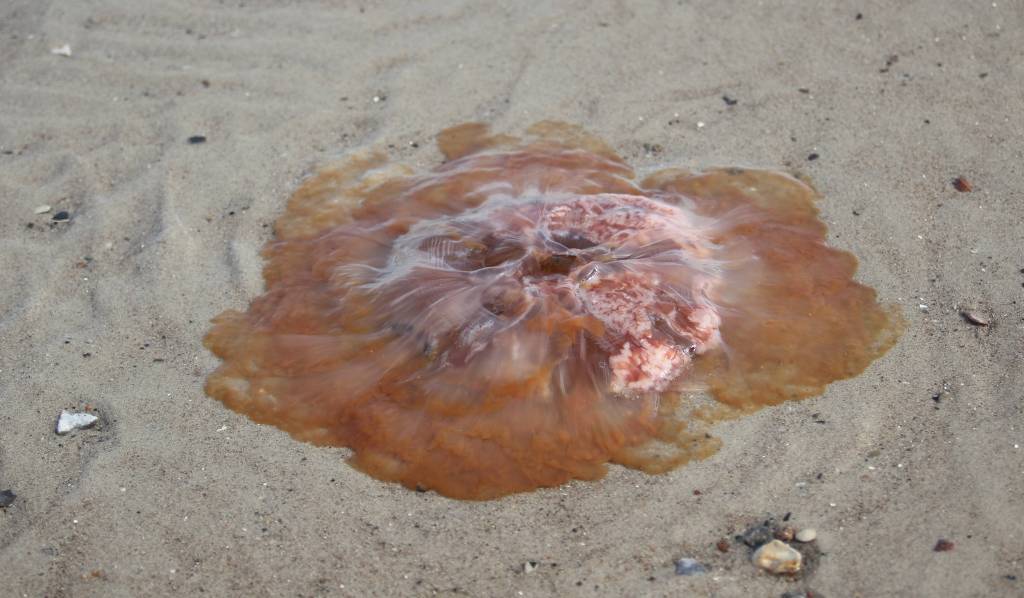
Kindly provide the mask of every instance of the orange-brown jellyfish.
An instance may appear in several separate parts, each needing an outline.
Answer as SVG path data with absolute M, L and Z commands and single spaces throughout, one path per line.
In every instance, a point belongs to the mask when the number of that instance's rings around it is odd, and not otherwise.
M 490 134 L 483 124 L 464 125 L 443 131 L 437 139 L 446 161 L 426 174 L 390 166 L 380 153 L 363 153 L 314 176 L 295 192 L 264 251 L 266 291 L 244 312 L 228 311 L 217 317 L 205 343 L 224 363 L 207 380 L 207 393 L 257 421 L 272 424 L 305 441 L 352 448 L 352 464 L 375 477 L 460 498 L 482 499 L 604 475 L 610 461 L 658 473 L 713 450 L 694 422 L 817 394 L 830 382 L 856 375 L 891 346 L 900 331 L 899 313 L 878 304 L 873 290 L 854 281 L 855 257 L 825 245 L 825 226 L 817 217 L 814 190 L 796 178 L 771 171 L 728 168 L 696 173 L 666 169 L 635 183 L 632 169 L 603 143 L 574 126 L 546 121 L 533 126 L 524 138 Z

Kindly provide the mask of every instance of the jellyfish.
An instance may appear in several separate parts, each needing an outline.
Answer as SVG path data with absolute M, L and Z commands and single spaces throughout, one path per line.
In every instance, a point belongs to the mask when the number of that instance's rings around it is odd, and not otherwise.
M 472 123 L 443 130 L 437 137 L 443 163 L 419 173 L 374 151 L 359 152 L 307 179 L 292 196 L 263 252 L 266 290 L 245 311 L 229 310 L 216 317 L 204 343 L 223 363 L 207 379 L 206 392 L 230 408 L 310 443 L 351 448 L 350 464 L 377 478 L 459 499 L 488 499 L 577 480 L 599 480 L 613 463 L 657 474 L 712 453 L 718 445 L 705 428 L 718 419 L 822 393 L 829 383 L 857 375 L 895 343 L 902 327 L 898 309 L 878 303 L 875 291 L 855 280 L 855 256 L 827 245 L 813 187 L 796 176 L 768 170 L 723 167 L 696 172 L 675 168 L 653 172 L 639 181 L 628 164 L 607 145 L 578 126 L 548 121 L 534 125 L 521 137 L 491 133 L 487 125 Z

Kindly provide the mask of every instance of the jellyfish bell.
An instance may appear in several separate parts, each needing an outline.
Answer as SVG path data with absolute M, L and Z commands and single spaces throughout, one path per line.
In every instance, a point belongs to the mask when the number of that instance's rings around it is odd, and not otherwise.
M 245 312 L 229 311 L 216 318 L 205 344 L 224 361 L 207 381 L 207 392 L 230 407 L 310 442 L 352 448 L 352 464 L 372 475 L 459 498 L 483 499 L 603 475 L 610 461 L 657 472 L 708 453 L 713 443 L 700 440 L 696 393 L 707 393 L 718 405 L 743 410 L 820 393 L 829 382 L 859 373 L 894 343 L 900 328 L 898 313 L 877 303 L 874 291 L 854 281 L 855 258 L 825 245 L 811 187 L 785 174 L 726 168 L 697 174 L 665 170 L 636 183 L 627 164 L 599 140 L 568 124 L 540 123 L 523 138 L 491 134 L 482 125 L 464 125 L 441 132 L 438 144 L 448 161 L 426 173 L 387 169 L 381 155 L 360 155 L 314 176 L 296 191 L 264 252 L 267 289 Z

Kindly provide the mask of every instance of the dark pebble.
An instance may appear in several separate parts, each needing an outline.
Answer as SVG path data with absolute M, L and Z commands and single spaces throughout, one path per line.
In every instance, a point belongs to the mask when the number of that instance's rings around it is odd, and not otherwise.
M 981 313 L 969 311 L 960 312 L 965 321 L 976 326 L 989 326 L 991 322 L 988 317 Z
M 780 598 L 823 598 L 821 594 L 815 591 L 809 590 L 792 590 L 786 592 L 782 594 Z
M 9 490 L 0 491 L 0 508 L 5 508 L 9 506 L 16 500 L 16 495 L 13 491 Z
M 933 549 L 936 552 L 941 552 L 952 551 L 955 546 L 954 542 L 946 539 L 939 539 L 935 545 Z
M 816 153 L 812 153 L 808 155 L 807 160 L 809 161 L 813 161 L 818 159 L 820 154 Z
M 953 187 L 959 192 L 968 192 L 972 191 L 973 187 L 970 182 L 966 179 L 962 177 L 958 177 L 952 180 Z
M 730 106 L 734 106 L 738 103 L 738 99 L 735 99 L 730 97 L 726 95 L 723 95 L 722 98 L 726 105 Z
M 66 222 L 70 220 L 70 216 L 69 212 L 65 211 L 60 211 L 52 216 L 52 221 L 57 222 Z
M 206 142 L 206 137 L 201 135 L 195 135 L 188 138 L 188 144 L 200 144 Z
M 748 529 L 736 538 L 750 548 L 756 548 L 769 542 L 774 539 L 774 531 L 768 525 L 758 525 Z

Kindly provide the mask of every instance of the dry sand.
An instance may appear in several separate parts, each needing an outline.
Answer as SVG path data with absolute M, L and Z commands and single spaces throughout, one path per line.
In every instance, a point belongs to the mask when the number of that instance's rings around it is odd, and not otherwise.
M 1024 594 L 1024 376 L 1021 365 L 1024 312 L 1024 5 L 1019 1 L 703 2 L 409 3 L 41 1 L 7 0 L 0 5 L 0 488 L 16 492 L 15 504 L 0 510 L 0 594 L 5 596 L 634 595 L 774 596 L 808 587 L 828 596 L 984 596 Z M 711 458 L 657 478 L 615 467 L 605 479 L 481 503 L 458 502 L 376 481 L 343 464 L 344 451 L 300 444 L 275 428 L 254 424 L 204 396 L 201 383 L 217 362 L 200 344 L 210 318 L 228 307 L 243 308 L 261 289 L 259 250 L 291 190 L 310 170 L 351 149 L 379 145 L 419 168 L 437 163 L 431 135 L 445 126 L 476 119 L 513 132 L 545 117 L 580 123 L 609 142 L 641 171 L 669 165 L 790 167 L 809 173 L 821 190 L 832 243 L 861 257 L 860 278 L 903 307 L 910 327 L 897 347 L 858 378 L 835 384 L 820 398 L 770 409 L 715 428 L 725 446 Z M 787 513 L 796 527 L 815 526 L 824 555 L 817 570 L 802 582 L 773 578 L 750 566 L 745 548 L 719 554 L 714 543 L 767 516 Z M 89 405 L 102 417 L 97 428 L 58 438 L 53 429 L 59 410 Z M 711 568 L 704 576 L 676 577 L 671 562 L 688 555 Z M 973 327 L 958 315 L 962 307 L 978 308 L 993 319 L 989 327 Z M 972 193 L 956 193 L 949 181 L 960 174 L 973 182 Z M 952 552 L 932 551 L 939 537 L 955 542 Z M 50 217 L 63 209 L 72 220 L 54 225 Z M 68 43 L 71 57 L 50 53 Z

